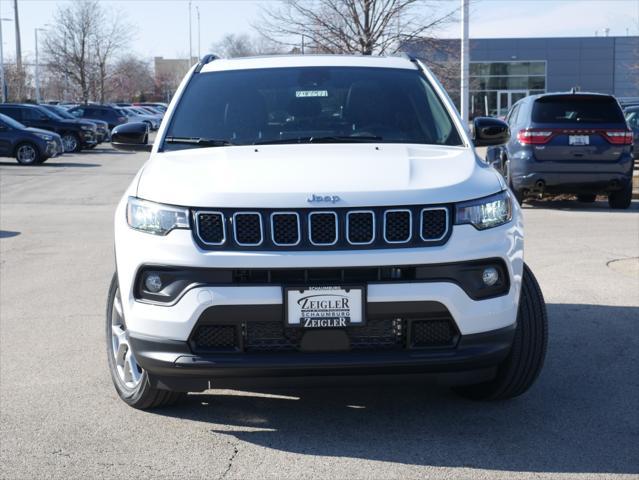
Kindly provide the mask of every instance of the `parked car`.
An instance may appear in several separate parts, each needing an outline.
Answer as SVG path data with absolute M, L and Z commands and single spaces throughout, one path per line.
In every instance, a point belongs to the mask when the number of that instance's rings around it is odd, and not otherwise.
M 106 121 L 111 131 L 116 126 L 120 124 L 128 122 L 127 116 L 119 108 L 103 105 L 94 105 L 79 105 L 68 110 L 76 118 L 97 119 Z
M 498 145 L 508 140 L 508 124 L 492 118 L 475 118 L 475 138 L 471 138 L 446 93 L 423 63 L 403 57 L 345 56 L 328 55 L 219 60 L 209 55 L 187 74 L 166 129 L 151 148 L 144 123 L 128 123 L 115 128 L 111 142 L 116 148 L 151 151 L 150 158 L 122 197 L 115 214 L 115 273 L 109 290 L 106 323 L 108 365 L 118 395 L 136 409 L 162 406 L 178 400 L 182 392 L 219 388 L 238 380 L 263 382 L 273 377 L 363 376 L 416 374 L 420 382 L 429 374 L 456 384 L 458 392 L 473 399 L 506 399 L 522 394 L 533 384 L 542 367 L 547 343 L 547 319 L 542 293 L 530 269 L 524 264 L 522 213 L 498 172 L 477 161 L 473 145 Z
M 93 148 L 99 144 L 110 140 L 110 131 L 107 122 L 96 119 L 82 119 L 96 125 L 96 139 L 97 143 L 88 147 Z M 75 120 L 76 118 L 65 109 L 57 105 L 48 105 L 40 105 L 43 107 L 64 119 Z
M 161 120 L 164 116 L 164 112 L 159 110 L 152 107 L 138 106 L 135 107 L 135 109 L 145 112 L 145 113 L 153 115 L 157 117 Z
M 143 111 L 130 107 L 121 107 L 127 116 L 129 122 L 141 122 L 146 124 L 150 130 L 158 130 L 160 123 L 161 119 L 158 119 L 156 115 L 152 115 Z
M 27 127 L 14 119 L 4 114 L 0 114 L 0 156 L 5 157 L 15 157 L 19 164 L 28 165 L 36 165 L 42 163 L 48 159 L 61 155 L 63 151 L 62 139 L 58 134 L 49 131 Z
M 581 202 L 594 202 L 598 194 L 607 194 L 610 208 L 625 209 L 631 205 L 633 162 L 632 153 L 632 134 L 627 125 L 621 109 L 615 98 L 609 95 L 586 93 L 553 93 L 526 97 L 515 104 L 508 113 L 507 121 L 514 134 L 506 145 L 488 149 L 486 159 L 501 170 L 519 202 L 531 194 L 575 194 Z
M 150 107 L 127 107 L 135 111 L 145 115 L 150 115 L 154 118 L 158 120 L 158 122 L 161 122 L 164 116 L 164 114 Z
M 29 104 L 15 104 L 5 103 L 0 105 L 0 112 L 10 117 L 27 126 L 51 131 L 59 134 L 62 138 L 65 152 L 77 152 L 84 148 L 89 148 L 97 143 L 96 136 L 97 133 L 95 124 L 89 122 L 76 119 L 70 120 L 62 118 L 39 105 Z
M 168 107 L 167 104 L 159 102 L 135 102 L 131 105 L 136 106 L 138 106 L 151 107 L 156 109 L 163 113 L 165 113 Z
M 628 126 L 632 129 L 633 133 L 633 154 L 635 159 L 639 159 L 639 106 L 635 106 L 626 108 L 624 112 Z

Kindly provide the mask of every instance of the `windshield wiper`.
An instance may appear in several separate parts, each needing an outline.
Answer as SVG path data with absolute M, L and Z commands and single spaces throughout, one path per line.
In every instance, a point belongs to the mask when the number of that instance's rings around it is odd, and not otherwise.
M 199 137 L 174 137 L 172 136 L 164 138 L 166 143 L 173 143 L 188 144 L 196 146 L 206 147 L 229 146 L 234 144 L 229 141 L 222 139 L 215 139 Z
M 268 140 L 255 142 L 254 145 L 278 144 L 301 143 L 365 143 L 382 140 L 382 137 L 378 136 L 328 136 L 318 137 L 308 136 L 306 137 L 302 137 L 283 139 Z

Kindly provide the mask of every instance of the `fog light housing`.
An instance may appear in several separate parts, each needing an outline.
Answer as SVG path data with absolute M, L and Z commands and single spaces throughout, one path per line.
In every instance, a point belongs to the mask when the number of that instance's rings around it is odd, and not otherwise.
M 147 291 L 154 293 L 159 292 L 163 286 L 161 278 L 159 274 L 155 273 L 150 273 L 146 275 L 144 284 Z
M 488 267 L 483 270 L 482 275 L 482 279 L 485 286 L 490 287 L 496 284 L 499 280 L 499 273 L 497 269 L 493 267 Z

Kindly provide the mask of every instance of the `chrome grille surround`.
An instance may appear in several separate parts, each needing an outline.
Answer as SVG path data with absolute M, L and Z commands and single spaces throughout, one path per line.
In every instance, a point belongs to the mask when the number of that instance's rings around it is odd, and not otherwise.
M 384 223 L 383 234 L 385 242 L 391 244 L 401 244 L 406 243 L 410 241 L 412 237 L 412 211 L 409 209 L 402 208 L 404 209 L 388 209 L 384 211 Z M 408 213 L 408 234 L 405 240 L 390 240 L 388 237 L 388 229 L 389 231 L 388 218 L 389 214 L 396 213 L 404 213 L 404 212 Z
M 300 216 L 298 212 L 292 211 L 280 211 L 271 213 L 270 217 L 271 235 L 271 239 L 274 245 L 279 247 L 286 246 L 296 246 L 300 244 L 302 237 L 300 222 Z M 281 243 L 276 241 L 276 233 L 275 218 L 279 216 L 284 216 L 293 215 L 296 217 L 297 235 L 297 241 L 293 243 Z
M 420 238 L 424 241 L 438 241 L 444 238 L 448 234 L 449 228 L 449 209 L 445 207 L 428 207 L 420 210 Z M 442 209 L 445 213 L 445 228 L 443 233 L 438 237 L 430 238 L 432 237 L 425 238 L 423 232 L 424 234 L 424 213 L 431 211 L 442 211 Z
M 234 238 L 237 244 L 241 246 L 259 246 L 263 243 L 264 239 L 264 230 L 262 216 L 261 212 L 253 211 L 241 211 L 233 214 L 232 218 Z M 238 219 L 244 216 L 257 216 L 259 225 L 259 236 L 260 240 L 257 242 L 240 242 L 238 239 Z

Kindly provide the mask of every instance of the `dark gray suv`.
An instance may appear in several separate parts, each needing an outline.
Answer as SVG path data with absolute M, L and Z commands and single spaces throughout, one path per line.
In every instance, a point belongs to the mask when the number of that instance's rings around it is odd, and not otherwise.
M 576 194 L 581 202 L 594 202 L 598 194 L 606 194 L 611 208 L 624 209 L 630 206 L 632 195 L 633 156 L 632 152 L 633 134 L 627 124 L 620 106 L 615 98 L 609 95 L 585 93 L 554 93 L 525 97 L 512 107 L 506 118 L 512 133 L 511 139 L 506 145 L 490 148 L 487 152 L 487 160 L 502 171 L 515 195 L 520 202 L 529 194 Z

